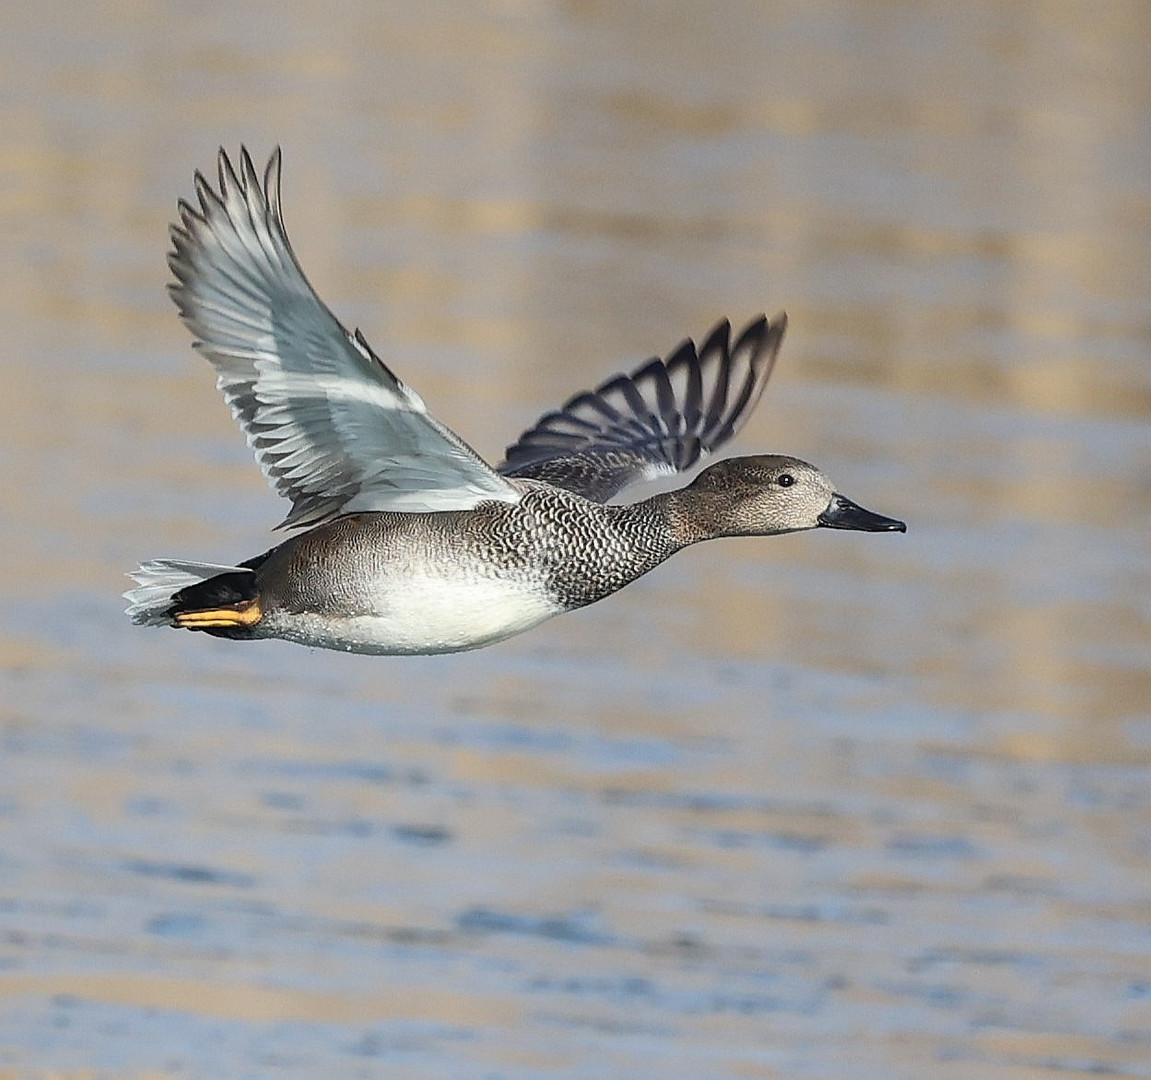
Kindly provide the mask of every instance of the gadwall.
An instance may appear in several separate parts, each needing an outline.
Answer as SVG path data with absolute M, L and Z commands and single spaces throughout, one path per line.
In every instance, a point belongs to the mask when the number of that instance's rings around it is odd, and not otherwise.
M 170 288 L 182 318 L 218 374 L 218 383 L 271 485 L 293 503 L 282 527 L 306 528 L 266 553 L 232 566 L 170 560 L 150 560 L 134 572 L 127 613 L 138 625 L 178 627 L 233 639 L 280 638 L 306 645 L 371 654 L 436 654 L 476 648 L 517 634 L 552 616 L 600 601 L 688 545 L 716 537 L 778 534 L 821 527 L 867 531 L 906 531 L 905 523 L 867 511 L 840 495 L 818 468 L 790 456 L 760 455 L 715 461 L 685 487 L 622 506 L 607 501 L 632 482 L 690 469 L 736 434 L 760 398 L 784 336 L 786 317 L 755 318 L 733 339 L 728 321 L 719 322 L 698 350 L 691 340 L 547 414 L 508 449 L 504 463 L 492 469 L 464 442 L 430 415 L 420 397 L 395 376 L 358 331 L 349 334 L 312 290 L 289 243 L 280 211 L 280 151 L 273 153 L 261 182 L 243 149 L 238 172 L 221 150 L 218 192 L 197 172 L 198 209 L 181 200 L 169 262 L 176 279 Z

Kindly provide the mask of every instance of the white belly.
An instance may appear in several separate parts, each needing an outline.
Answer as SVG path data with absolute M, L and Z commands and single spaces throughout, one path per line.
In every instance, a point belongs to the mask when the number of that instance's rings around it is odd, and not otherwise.
M 272 613 L 259 625 L 263 635 L 279 637 L 307 645 L 370 654 L 434 654 L 472 649 L 515 635 L 565 610 L 526 583 L 495 579 L 468 580 L 438 576 L 390 576 L 373 603 L 373 614 L 340 615 Z

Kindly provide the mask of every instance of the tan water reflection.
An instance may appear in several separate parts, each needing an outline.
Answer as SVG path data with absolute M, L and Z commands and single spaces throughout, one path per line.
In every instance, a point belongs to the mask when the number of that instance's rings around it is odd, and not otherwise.
M 1151 86 L 1146 5 L 840 4 L 686 4 L 230 6 L 195 13 L 112 3 L 8 11 L 0 46 L 0 360 L 5 376 L 0 641 L 0 1077 L 284 1076 L 525 1077 L 1146 1077 L 1151 1056 L 1151 606 L 1151 317 Z M 260 551 L 283 510 L 261 480 L 163 294 L 165 230 L 194 170 L 243 139 L 258 153 L 284 146 L 287 223 L 311 277 L 342 318 L 357 324 L 448 423 L 492 457 L 545 407 L 716 318 L 787 308 L 793 326 L 774 385 L 740 447 L 792 451 L 823 465 L 850 497 L 910 521 L 907 537 L 804 535 L 691 550 L 609 602 L 491 650 L 440 660 L 378 661 L 135 631 L 119 615 L 123 571 L 150 554 L 230 559 Z

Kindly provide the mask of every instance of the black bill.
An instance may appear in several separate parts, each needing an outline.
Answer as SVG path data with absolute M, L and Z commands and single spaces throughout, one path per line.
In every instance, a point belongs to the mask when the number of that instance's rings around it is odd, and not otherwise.
M 826 510 L 818 516 L 819 525 L 831 528 L 862 531 L 893 531 L 906 532 L 906 526 L 904 522 L 868 511 L 839 494 L 834 494 Z

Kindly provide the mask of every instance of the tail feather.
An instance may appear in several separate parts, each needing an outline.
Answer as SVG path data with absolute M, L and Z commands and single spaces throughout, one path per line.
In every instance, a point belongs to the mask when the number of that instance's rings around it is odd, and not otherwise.
M 144 563 L 128 575 L 138 586 L 124 593 L 122 597 L 130 603 L 125 612 L 134 624 L 145 626 L 170 626 L 177 606 L 176 593 L 223 575 L 240 575 L 240 580 L 254 577 L 254 568 L 166 559 L 156 559 Z

